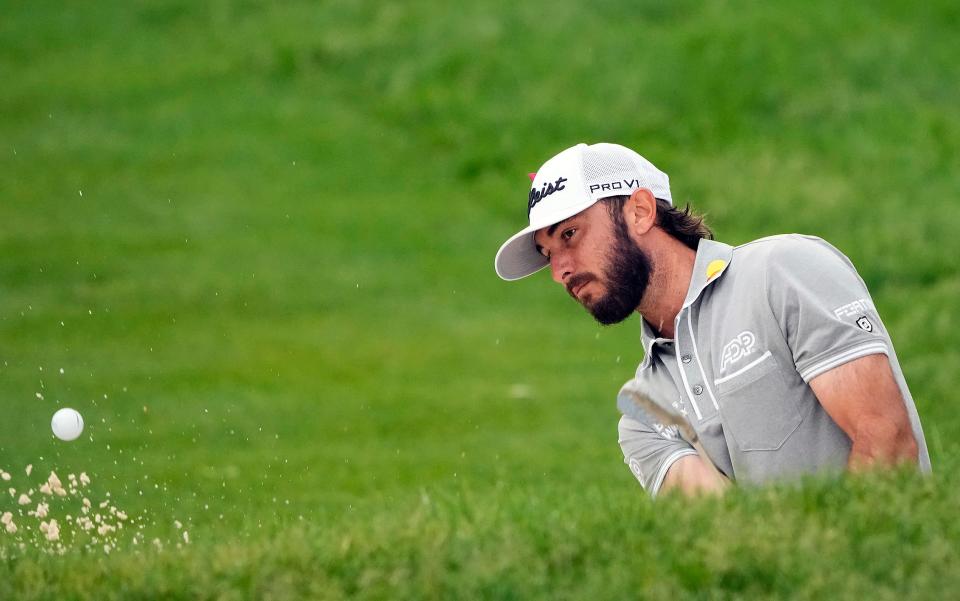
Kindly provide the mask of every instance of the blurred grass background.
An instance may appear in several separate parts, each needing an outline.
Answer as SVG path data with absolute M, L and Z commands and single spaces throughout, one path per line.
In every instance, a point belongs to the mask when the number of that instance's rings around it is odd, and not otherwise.
M 638 322 L 601 329 L 544 275 L 508 285 L 492 273 L 494 251 L 524 223 L 528 171 L 574 142 L 614 141 L 633 147 L 670 174 L 675 199 L 705 211 L 720 240 L 735 244 L 783 231 L 820 235 L 842 249 L 859 268 L 890 331 L 920 411 L 937 475 L 930 481 L 828 484 L 814 513 L 858 522 L 880 506 L 922 510 L 924 495 L 940 497 L 919 536 L 889 539 L 927 557 L 959 539 L 942 521 L 960 500 L 947 469 L 956 464 L 957 276 L 960 121 L 960 8 L 954 2 L 601 2 L 483 2 L 465 6 L 418 2 L 9 2 L 0 9 L 0 322 L 0 463 L 22 487 L 27 463 L 41 474 L 86 471 L 117 505 L 140 516 L 147 537 L 174 538 L 178 519 L 192 532 L 192 548 L 148 557 L 129 546 L 108 557 L 47 558 L 5 540 L 8 596 L 281 596 L 288 578 L 321 587 L 293 588 L 304 596 L 508 598 L 659 595 L 657 570 L 634 571 L 643 556 L 600 551 L 620 532 L 626 548 L 655 540 L 674 552 L 661 561 L 678 575 L 692 570 L 673 532 L 717 528 L 712 519 L 751 528 L 742 513 L 755 504 L 761 520 L 803 524 L 810 507 L 794 489 L 740 493 L 721 505 L 650 504 L 623 465 L 616 439 L 615 392 L 641 359 Z M 892 546 L 869 546 L 859 535 L 820 528 L 806 534 L 853 583 L 859 565 L 899 566 Z M 680 580 L 676 591 L 813 595 L 827 581 L 787 580 L 784 588 L 763 588 L 766 577 Z M 51 438 L 48 419 L 59 406 L 75 406 L 88 422 L 82 440 L 66 444 Z M 941 558 L 939 566 L 872 581 L 876 590 L 931 586 L 952 563 Z M 290 540 L 292 561 L 257 581 L 265 546 Z M 456 533 L 473 528 L 489 561 L 457 561 Z M 76 581 L 56 567 L 95 559 L 114 580 Z M 240 577 L 205 578 L 220 547 L 237 552 Z M 542 526 L 568 520 L 591 525 L 572 538 Z M 418 522 L 423 499 L 449 499 L 450 507 Z M 508 546 L 529 569 L 505 579 Z M 354 549 L 393 541 L 403 557 Z M 156 579 L 120 586 L 145 565 L 155 567 Z M 772 544 L 765 557 L 790 554 L 797 536 Z M 591 579 L 521 579 L 535 574 L 592 573 Z M 503 517 L 472 521 L 469 506 L 493 512 L 503 503 Z M 566 541 L 575 550 L 551 564 L 547 550 Z M 300 548 L 290 528 L 319 533 Z M 653 518 L 663 512 L 682 521 L 674 527 Z

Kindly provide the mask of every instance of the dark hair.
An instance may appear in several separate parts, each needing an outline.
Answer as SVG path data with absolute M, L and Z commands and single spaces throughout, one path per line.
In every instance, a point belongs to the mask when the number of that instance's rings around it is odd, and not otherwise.
M 688 203 L 683 209 L 675 207 L 665 200 L 656 199 L 657 207 L 657 214 L 656 225 L 691 249 L 696 250 L 700 239 L 714 239 L 713 231 L 706 225 L 704 216 L 694 213 Z M 623 206 L 630 197 L 624 195 L 605 198 L 600 201 L 605 203 L 615 226 L 625 231 L 626 226 L 623 220 Z

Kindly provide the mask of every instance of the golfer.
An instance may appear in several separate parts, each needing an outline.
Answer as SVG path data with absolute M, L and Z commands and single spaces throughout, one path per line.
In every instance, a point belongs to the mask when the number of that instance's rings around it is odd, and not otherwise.
M 496 272 L 505 280 L 518 280 L 549 265 L 554 279 L 601 324 L 616 324 L 638 311 L 644 355 L 631 384 L 669 411 L 687 418 L 719 474 L 707 465 L 674 426 L 651 422 L 621 390 L 619 440 L 626 464 L 650 496 L 674 488 L 689 494 L 720 490 L 732 481 L 758 483 L 815 473 L 908 463 L 929 472 L 930 462 L 918 414 L 888 334 L 862 279 L 846 256 L 819 237 L 792 234 L 773 236 L 734 247 L 715 241 L 702 217 L 673 205 L 668 176 L 637 153 L 617 144 L 572 146 L 550 159 L 534 175 L 527 205 L 529 225 L 502 245 L 495 259 Z

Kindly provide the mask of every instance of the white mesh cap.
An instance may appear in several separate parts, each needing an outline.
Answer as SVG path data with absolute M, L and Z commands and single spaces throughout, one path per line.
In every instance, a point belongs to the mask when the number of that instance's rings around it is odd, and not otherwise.
M 602 198 L 631 194 L 634 190 L 642 188 L 650 190 L 654 197 L 672 203 L 668 176 L 639 154 L 623 146 L 607 143 L 598 143 L 592 145 L 582 144 L 566 149 L 550 159 L 534 174 L 527 205 L 529 225 L 506 241 L 500 248 L 495 259 L 495 270 L 502 279 L 510 281 L 520 279 L 538 271 L 549 264 L 548 260 L 536 250 L 533 238 L 536 231 L 564 220 L 590 207 Z

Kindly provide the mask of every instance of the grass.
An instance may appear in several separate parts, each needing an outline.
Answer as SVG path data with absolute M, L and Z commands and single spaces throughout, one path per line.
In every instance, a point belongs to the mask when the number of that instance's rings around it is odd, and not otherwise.
M 839 5 L 824 2 L 631 4 L 602 1 L 592 5 L 488 2 L 473 5 L 220 2 L 202 6 L 179 2 L 68 4 L 39 2 L 7 6 L 0 22 L 0 304 L 0 462 L 19 491 L 56 472 L 91 474 L 91 493 L 133 514 L 146 548 L 125 533 L 111 554 L 79 544 L 60 557 L 1 534 L 0 598 L 235 598 L 264 597 L 447 598 L 830 596 L 932 596 L 952 583 L 956 460 L 956 294 L 958 157 L 957 9 L 952 3 Z M 707 212 L 720 240 L 735 243 L 790 230 L 824 236 L 857 263 L 892 336 L 925 425 L 936 474 L 809 483 L 801 488 L 741 490 L 720 502 L 646 501 L 623 465 L 615 439 L 615 392 L 641 359 L 636 322 L 601 330 L 542 276 L 510 285 L 496 280 L 491 263 L 498 244 L 523 223 L 526 174 L 553 153 L 577 141 L 612 140 L 634 146 L 670 174 L 675 197 Z M 82 440 L 67 445 L 50 437 L 49 416 L 63 404 L 81 410 L 89 426 Z M 182 546 L 176 519 L 190 532 L 191 544 Z
M 86 596 L 101 598 L 276 598 L 420 598 L 531 598 L 549 593 L 554 598 L 826 598 L 934 598 L 958 585 L 955 547 L 958 531 L 953 515 L 957 497 L 943 486 L 956 488 L 956 483 L 899 475 L 830 482 L 806 482 L 803 487 L 736 490 L 724 499 L 685 500 L 671 496 L 655 504 L 640 503 L 626 490 L 588 484 L 571 493 L 568 485 L 556 483 L 544 486 L 500 485 L 495 500 L 468 487 L 421 496 L 392 506 L 390 512 L 356 513 L 235 543 L 220 541 L 189 546 L 174 553 L 147 549 L 138 554 L 43 556 L 10 564 L 5 578 L 18 582 L 18 598 Z

